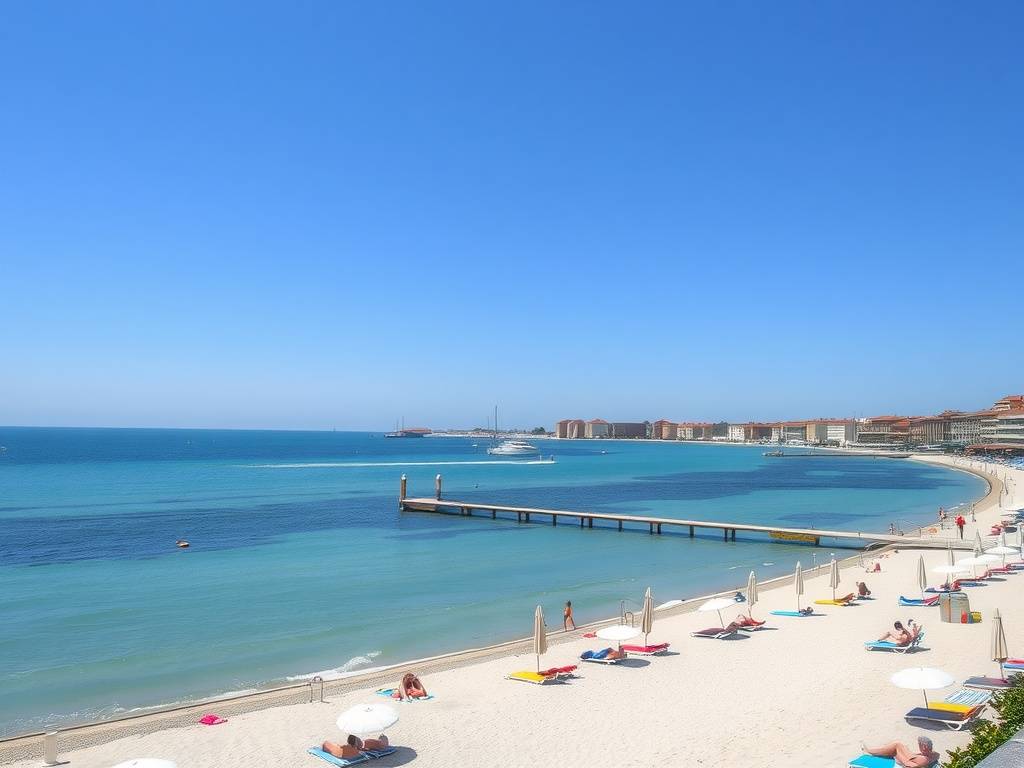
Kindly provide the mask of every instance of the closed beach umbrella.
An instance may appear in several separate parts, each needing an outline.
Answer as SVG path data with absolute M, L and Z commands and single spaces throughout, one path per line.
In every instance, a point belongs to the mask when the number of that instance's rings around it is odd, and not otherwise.
M 747 594 L 748 612 L 752 619 L 752 606 L 758 602 L 757 581 L 755 572 L 751 571 L 748 577 L 747 588 Z
M 336 722 L 339 729 L 343 732 L 359 736 L 378 734 L 395 724 L 399 718 L 397 712 L 391 707 L 385 704 L 363 704 L 352 707 L 339 715 Z
M 177 768 L 176 763 L 168 760 L 155 758 L 136 758 L 118 764 L 113 768 Z
M 891 676 L 891 682 L 898 687 L 906 689 L 914 689 L 923 691 L 925 702 L 927 708 L 927 690 L 946 688 L 954 684 L 954 680 L 952 676 L 940 669 L 915 667 L 902 670 Z
M 735 605 L 735 598 L 713 598 L 700 606 L 697 610 L 702 612 L 717 611 L 720 621 L 720 626 L 724 627 L 725 623 L 721 614 L 722 609 Z
M 797 598 L 797 610 L 800 611 L 800 596 L 804 594 L 804 585 L 802 567 L 800 562 L 798 561 L 795 571 L 794 578 L 794 585 Z
M 923 556 L 919 556 L 918 569 L 918 583 L 923 598 L 928 582 Z
M 982 541 L 980 535 L 980 531 L 976 531 L 976 534 L 973 548 L 973 552 L 974 556 L 978 556 L 982 554 L 983 546 Z
M 540 668 L 540 656 L 546 653 L 547 649 L 546 630 L 543 613 L 541 606 L 537 606 L 535 612 L 534 628 L 533 647 L 533 651 L 537 658 L 537 667 L 538 673 Z
M 833 558 L 830 564 L 830 586 L 832 590 L 833 600 L 835 600 L 836 589 L 840 583 L 839 567 L 837 561 Z
M 1024 525 L 1017 523 L 1018 543 L 1018 547 L 1024 552 Z
M 955 562 L 954 553 L 950 542 L 947 545 L 947 560 L 949 566 L 954 566 Z
M 654 604 L 651 589 L 649 586 L 644 594 L 642 611 L 640 625 L 645 637 L 645 645 L 649 645 L 648 636 L 653 629 L 654 613 Z
M 994 611 L 991 650 L 991 659 L 999 663 L 999 677 L 1003 678 L 1003 669 L 1002 665 L 1007 659 L 1009 655 L 1005 633 L 1001 616 L 998 609 Z

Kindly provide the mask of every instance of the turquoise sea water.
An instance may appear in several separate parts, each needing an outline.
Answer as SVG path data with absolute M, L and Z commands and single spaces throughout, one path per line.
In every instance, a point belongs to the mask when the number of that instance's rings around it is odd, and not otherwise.
M 622 598 L 635 610 L 645 586 L 652 585 L 657 603 L 741 584 L 752 567 L 763 580 L 792 570 L 796 560 L 811 561 L 813 548 L 747 540 L 723 543 L 720 536 L 662 536 L 397 512 L 398 476 L 408 474 L 411 495 L 431 495 L 435 473 L 444 474 L 446 496 L 513 504 L 853 530 L 886 530 L 891 520 L 929 522 L 938 506 L 952 507 L 983 495 L 986 485 L 974 476 L 906 461 L 860 458 L 772 459 L 750 446 L 542 440 L 538 444 L 556 463 L 495 461 L 486 456 L 484 442 L 460 438 L 391 440 L 365 433 L 0 428 L 0 646 L 0 735 L 116 715 L 129 710 L 278 683 L 319 672 L 333 675 L 530 634 L 534 605 L 544 605 L 549 625 L 557 625 L 565 599 L 572 599 L 580 622 L 615 614 Z M 174 548 L 178 537 L 193 543 L 188 551 Z M 833 551 L 826 545 L 813 553 L 821 561 Z

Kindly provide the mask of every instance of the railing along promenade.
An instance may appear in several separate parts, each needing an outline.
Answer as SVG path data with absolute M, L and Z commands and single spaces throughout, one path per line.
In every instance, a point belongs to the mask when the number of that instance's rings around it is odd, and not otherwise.
M 442 478 L 440 474 L 435 477 L 435 494 L 433 498 L 407 496 L 407 478 L 403 474 L 400 481 L 399 506 L 401 511 L 436 513 L 468 517 L 488 516 L 492 519 L 510 519 L 513 513 L 518 523 L 530 523 L 542 517 L 553 526 L 568 522 L 581 528 L 593 529 L 596 521 L 614 525 L 599 525 L 598 528 L 624 530 L 626 525 L 644 527 L 653 535 L 662 535 L 663 527 L 687 530 L 692 539 L 700 529 L 722 531 L 723 541 L 736 541 L 737 532 L 765 534 L 773 541 L 780 543 L 820 544 L 821 539 L 850 540 L 849 546 L 896 545 L 907 548 L 945 548 L 949 546 L 958 550 L 971 550 L 971 543 L 939 537 L 922 537 L 870 532 L 785 527 L 752 524 L 572 510 L 549 509 L 442 498 Z

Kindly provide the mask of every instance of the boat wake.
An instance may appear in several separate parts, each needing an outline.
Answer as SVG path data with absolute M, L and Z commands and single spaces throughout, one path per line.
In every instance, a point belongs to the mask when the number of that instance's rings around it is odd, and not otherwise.
M 554 459 L 530 459 L 528 460 L 484 460 L 450 461 L 400 462 L 322 462 L 239 465 L 248 468 L 271 469 L 343 468 L 392 467 L 431 466 L 510 465 L 525 466 L 555 464 Z

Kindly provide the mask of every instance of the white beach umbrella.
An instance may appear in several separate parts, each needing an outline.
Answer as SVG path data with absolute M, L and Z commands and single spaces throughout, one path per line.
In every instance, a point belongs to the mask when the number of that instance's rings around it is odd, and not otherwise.
M 654 603 L 651 589 L 649 586 L 644 595 L 642 612 L 641 614 L 640 627 L 645 637 L 645 645 L 649 644 L 649 635 L 653 628 L 654 614 Z
M 1005 633 L 1001 616 L 998 609 L 995 609 L 993 620 L 993 625 L 991 645 L 991 659 L 999 663 L 999 677 L 1003 678 L 1003 664 L 1009 657 L 1009 655 Z
M 697 610 L 702 612 L 717 611 L 720 621 L 720 626 L 724 627 L 725 623 L 722 617 L 721 610 L 728 607 L 735 605 L 735 598 L 713 598 L 700 606 Z
M 747 591 L 748 614 L 752 617 L 752 606 L 758 602 L 758 589 L 756 575 L 754 571 L 751 571 L 748 576 Z
M 177 768 L 177 764 L 169 760 L 154 758 L 137 758 L 125 761 L 118 764 L 113 768 Z
M 997 555 L 1001 556 L 1003 565 L 1005 565 L 1007 555 L 1017 554 L 1020 550 L 1007 546 L 1005 533 L 1001 533 L 998 546 L 990 548 L 985 550 L 985 554 L 992 555 Z
M 931 568 L 933 572 L 945 575 L 968 573 L 970 569 L 964 566 L 953 564 L 942 565 Z
M 546 653 L 547 649 L 546 630 L 542 608 L 538 605 L 535 610 L 533 645 L 533 651 L 536 656 L 538 673 L 540 669 L 540 656 Z
M 890 679 L 893 684 L 900 688 L 922 690 L 925 700 L 925 705 L 927 708 L 927 690 L 939 689 L 951 686 L 955 682 L 952 676 L 940 669 L 915 667 L 902 670 L 892 675 Z
M 636 637 L 642 632 L 637 628 L 625 625 L 613 625 L 597 630 L 596 635 L 599 638 L 614 641 L 620 644 L 623 641 L 632 639 Z
M 919 556 L 917 578 L 919 587 L 922 594 L 923 599 L 925 591 L 927 589 L 928 581 L 923 556 Z
M 837 561 L 833 558 L 830 563 L 830 579 L 829 583 L 832 590 L 833 600 L 835 600 L 836 589 L 840 583 L 840 578 L 839 569 Z
M 800 596 L 804 594 L 804 585 L 802 567 L 800 562 L 798 560 L 794 575 L 794 586 L 797 599 L 797 610 L 800 611 Z
M 957 565 L 970 567 L 972 575 L 977 576 L 975 568 L 979 565 L 988 565 L 994 562 L 998 562 L 999 558 L 994 555 L 985 555 L 983 554 L 972 557 L 964 558 L 958 561 Z
M 391 707 L 385 704 L 360 704 L 345 711 L 336 719 L 337 726 L 343 732 L 359 736 L 378 734 L 395 724 L 399 718 L 397 712 Z

